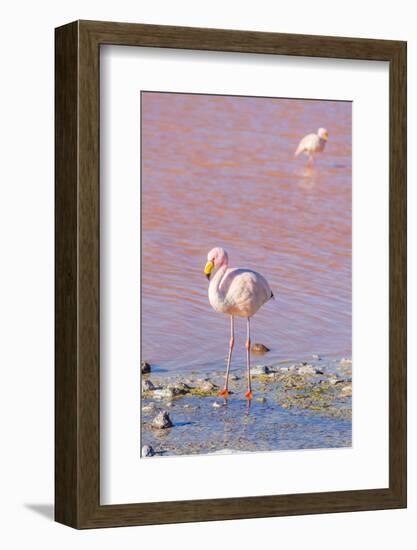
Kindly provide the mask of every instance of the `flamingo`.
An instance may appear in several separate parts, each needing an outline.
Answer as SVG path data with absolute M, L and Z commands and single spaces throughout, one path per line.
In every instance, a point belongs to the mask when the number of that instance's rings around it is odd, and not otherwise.
M 324 128 L 319 128 L 316 135 L 315 133 L 309 134 L 302 138 L 295 153 L 295 157 L 296 156 L 303 152 L 309 157 L 308 161 L 309 165 L 313 160 L 313 154 L 323 151 L 327 142 L 329 138 L 328 131 Z
M 248 400 L 252 400 L 250 365 L 250 319 L 261 307 L 274 296 L 266 279 L 260 274 L 249 269 L 241 268 L 228 268 L 228 254 L 223 248 L 215 247 L 208 253 L 204 273 L 210 281 L 208 292 L 209 302 L 215 311 L 230 314 L 230 337 L 224 388 L 218 395 L 228 398 L 228 380 L 234 342 L 234 316 L 246 317 L 247 321 L 246 355 L 247 359 L 247 391 L 245 396 Z

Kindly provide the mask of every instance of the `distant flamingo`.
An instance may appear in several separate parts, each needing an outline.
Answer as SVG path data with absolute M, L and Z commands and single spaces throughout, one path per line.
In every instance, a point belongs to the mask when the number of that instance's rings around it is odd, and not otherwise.
M 313 154 L 323 151 L 328 140 L 329 139 L 328 132 L 325 128 L 319 128 L 316 134 L 312 133 L 307 135 L 301 140 L 295 153 L 295 157 L 296 156 L 303 152 L 308 156 L 308 163 L 311 164 L 313 160 Z
M 228 268 L 228 254 L 221 247 L 215 247 L 208 254 L 204 273 L 210 281 L 208 294 L 210 303 L 215 311 L 230 314 L 230 323 L 231 333 L 225 378 L 225 386 L 219 394 L 227 399 L 228 393 L 228 382 L 232 353 L 234 345 L 234 315 L 247 318 L 247 337 L 246 341 L 247 359 L 247 391 L 245 395 L 248 400 L 252 399 L 250 365 L 250 349 L 251 345 L 250 334 L 250 319 L 260 308 L 264 304 L 274 296 L 265 278 L 260 274 L 252 270 L 240 268 Z

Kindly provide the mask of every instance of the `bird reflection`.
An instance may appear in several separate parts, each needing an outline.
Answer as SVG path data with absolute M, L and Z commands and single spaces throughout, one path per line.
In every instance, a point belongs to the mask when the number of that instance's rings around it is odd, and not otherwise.
M 312 189 L 316 186 L 318 179 L 319 173 L 317 169 L 312 165 L 307 164 L 301 168 L 297 171 L 298 185 L 300 187 L 308 190 Z

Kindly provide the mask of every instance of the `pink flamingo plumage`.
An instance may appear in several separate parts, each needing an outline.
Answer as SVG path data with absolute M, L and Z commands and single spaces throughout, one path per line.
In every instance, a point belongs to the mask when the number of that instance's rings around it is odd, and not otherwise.
M 308 163 L 311 164 L 313 160 L 313 154 L 323 151 L 327 142 L 329 138 L 328 131 L 324 128 L 319 128 L 316 134 L 312 133 L 307 135 L 301 140 L 295 153 L 295 156 L 297 156 L 301 153 L 305 153 L 308 157 Z
M 230 328 L 231 332 L 224 387 L 219 395 L 228 398 L 228 382 L 232 353 L 234 345 L 234 315 L 247 318 L 247 337 L 246 341 L 247 361 L 247 391 L 245 395 L 248 400 L 252 399 L 250 367 L 250 319 L 260 308 L 264 304 L 274 296 L 266 279 L 260 274 L 249 269 L 239 268 L 228 268 L 228 253 L 220 247 L 215 247 L 208 254 L 204 273 L 210 281 L 208 293 L 210 303 L 215 311 L 230 314 Z

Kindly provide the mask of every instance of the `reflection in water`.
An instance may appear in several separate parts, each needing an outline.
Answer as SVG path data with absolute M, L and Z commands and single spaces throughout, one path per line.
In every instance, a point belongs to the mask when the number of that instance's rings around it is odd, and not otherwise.
M 317 170 L 311 164 L 307 164 L 301 167 L 298 172 L 299 177 L 298 186 L 304 189 L 309 190 L 314 188 L 316 184 L 317 174 Z
M 272 349 L 262 361 L 283 362 L 306 359 L 314 353 L 334 358 L 351 355 L 351 103 L 150 93 L 142 93 L 142 357 L 159 367 L 172 371 L 198 370 L 202 375 L 223 368 L 228 345 L 229 318 L 213 311 L 208 302 L 207 281 L 203 274 L 207 252 L 215 246 L 223 246 L 229 253 L 230 266 L 254 268 L 265 275 L 276 297 L 259 311 L 252 324 L 253 342 L 260 342 Z M 321 126 L 328 128 L 330 136 L 325 152 L 308 167 L 304 158 L 294 159 L 294 152 L 301 137 Z M 245 369 L 245 320 L 236 319 L 236 340 L 232 368 Z

